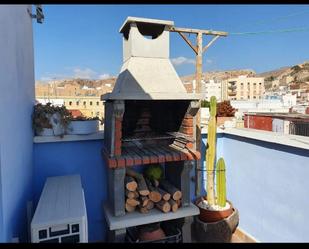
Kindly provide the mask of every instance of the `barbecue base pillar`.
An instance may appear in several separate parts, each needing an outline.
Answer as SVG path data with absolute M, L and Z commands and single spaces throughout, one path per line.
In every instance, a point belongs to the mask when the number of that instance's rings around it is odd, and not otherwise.
M 109 190 L 108 196 L 109 194 L 108 199 L 110 204 L 112 208 L 113 215 L 116 216 L 121 216 L 125 215 L 125 194 L 124 189 L 125 189 L 124 185 L 125 173 L 126 173 L 125 168 L 118 168 L 116 169 L 108 169 L 108 192 Z
M 108 242 L 112 242 L 121 243 L 125 242 L 126 233 L 126 229 L 124 227 L 123 229 L 111 230 L 108 231 Z

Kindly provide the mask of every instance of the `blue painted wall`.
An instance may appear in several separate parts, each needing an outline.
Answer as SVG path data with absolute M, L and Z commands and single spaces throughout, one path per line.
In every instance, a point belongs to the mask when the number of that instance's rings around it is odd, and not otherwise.
M 262 242 L 309 242 L 309 225 L 308 227 L 309 214 L 308 210 L 309 206 L 309 200 L 308 195 L 309 183 L 308 179 L 309 173 L 309 151 L 287 146 L 279 145 L 225 134 L 223 140 L 223 153 L 226 161 L 227 173 L 227 187 L 228 191 L 227 196 L 239 210 L 240 214 L 240 222 L 239 226 L 257 239 Z
M 307 196 L 309 168 L 309 155 L 308 150 L 303 150 L 235 136 L 223 134 L 217 134 L 217 159 L 222 155 L 226 161 L 227 173 L 227 197 L 240 212 L 240 222 L 239 227 L 260 241 L 265 242 L 308 242 L 309 229 L 306 223 L 309 219 L 308 212 L 309 202 Z M 34 144 L 34 186 L 35 206 L 38 200 L 46 178 L 52 176 L 70 174 L 80 174 L 85 191 L 86 202 L 89 222 L 89 241 L 105 241 L 106 225 L 102 209 L 102 201 L 107 200 L 107 185 L 106 168 L 102 159 L 100 150 L 104 144 L 101 140 L 89 141 L 65 142 Z M 207 141 L 207 136 L 203 135 L 202 151 L 203 161 L 205 157 L 205 145 Z M 192 200 L 195 199 L 194 182 L 191 182 L 191 192 Z M 202 194 L 206 194 L 203 182 L 202 187 Z M 190 174 L 194 177 L 194 169 Z M 143 167 L 136 167 L 137 170 Z
M 0 242 L 11 242 L 13 237 L 18 237 L 20 241 L 25 241 L 27 233 L 27 223 L 26 214 L 27 202 L 32 200 L 33 158 L 33 140 L 31 116 L 34 103 L 34 66 L 33 49 L 32 26 L 32 20 L 27 11 L 27 5 L 2 5 L 0 9 L 0 85 L 1 89 L 0 94 L 0 111 L 1 115 L 0 130 L 0 235 Z
M 92 242 L 105 240 L 106 225 L 103 213 L 102 204 L 107 198 L 107 187 L 106 166 L 105 166 L 101 156 L 101 150 L 103 146 L 103 140 L 93 140 L 91 141 L 64 142 L 46 143 L 34 144 L 34 207 L 36 207 L 47 177 L 53 176 L 77 174 L 81 174 L 82 185 L 84 189 L 88 220 L 89 241 Z

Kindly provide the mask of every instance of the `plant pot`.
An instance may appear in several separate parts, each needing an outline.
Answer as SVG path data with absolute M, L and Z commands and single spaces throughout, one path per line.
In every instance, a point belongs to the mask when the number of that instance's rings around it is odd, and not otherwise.
M 41 131 L 36 131 L 36 134 L 39 136 L 54 136 L 53 129 L 51 128 L 43 128 L 43 130 Z
M 159 240 L 165 238 L 165 233 L 162 228 L 161 228 L 159 223 L 152 223 L 154 224 L 143 225 L 139 227 L 139 229 L 138 236 L 141 241 L 152 241 Z
M 217 219 L 213 217 L 213 214 L 209 216 L 205 216 L 204 210 L 206 209 L 198 208 L 204 213 L 194 217 L 194 221 L 192 227 L 192 231 L 193 231 L 192 235 L 197 242 L 220 242 L 227 243 L 231 241 L 232 236 L 236 229 L 239 223 L 239 213 L 237 209 L 232 206 L 231 202 L 228 203 L 231 205 L 231 212 L 227 217 L 214 221 L 212 221 Z M 226 216 L 228 212 L 219 214 L 222 216 Z M 205 219 L 210 219 L 210 222 L 206 222 Z M 200 199 L 194 203 L 198 203 L 202 200 Z M 218 212 L 216 211 L 210 211 L 213 212 Z
M 216 222 L 228 217 L 229 216 L 233 213 L 234 209 L 232 204 L 230 201 L 226 201 L 230 204 L 230 208 L 229 209 L 220 211 L 221 210 L 215 211 L 217 210 L 209 210 L 199 207 L 198 203 L 199 204 L 202 200 L 203 202 L 203 198 L 198 198 L 195 203 L 198 207 L 200 211 L 199 218 L 201 221 L 210 223 L 211 222 Z
M 67 134 L 74 135 L 84 135 L 94 133 L 98 131 L 99 129 L 99 120 L 86 120 L 84 121 L 71 121 L 68 126 L 67 129 Z
M 235 118 L 233 117 L 217 117 L 217 126 L 225 125 L 223 124 L 227 121 L 231 121 Z
M 65 130 L 63 125 L 61 123 L 61 115 L 58 113 L 54 113 L 53 115 L 49 116 L 49 119 L 52 126 L 53 132 L 55 136 L 59 136 L 63 135 Z

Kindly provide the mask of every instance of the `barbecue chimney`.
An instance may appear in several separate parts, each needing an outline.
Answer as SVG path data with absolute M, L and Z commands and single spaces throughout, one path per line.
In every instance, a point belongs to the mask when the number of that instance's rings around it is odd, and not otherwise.
M 179 99 L 186 100 L 197 100 L 200 96 L 196 94 L 189 94 L 184 87 L 169 58 L 169 28 L 175 25 L 173 21 L 140 18 L 134 17 L 128 17 L 118 32 L 123 33 L 123 65 L 112 93 L 104 94 L 102 100 L 127 100 L 131 99 L 138 100 L 175 100 Z

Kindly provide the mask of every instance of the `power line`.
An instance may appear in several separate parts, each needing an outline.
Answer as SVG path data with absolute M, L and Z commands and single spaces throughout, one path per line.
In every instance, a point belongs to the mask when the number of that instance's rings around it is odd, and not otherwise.
M 256 32 L 229 32 L 229 35 L 251 35 L 264 34 L 275 33 L 279 33 L 296 32 L 309 31 L 309 27 L 305 27 L 305 28 L 286 29 L 278 30 L 260 31 Z
M 268 20 L 264 20 L 251 23 L 247 23 L 243 25 L 237 27 L 242 27 L 250 25 L 254 25 L 267 24 L 267 23 L 272 22 L 272 23 L 278 21 L 287 19 L 291 17 L 293 17 L 304 14 L 304 13 L 308 13 L 309 11 L 308 9 L 303 11 L 297 12 L 283 16 L 275 18 L 273 18 Z

